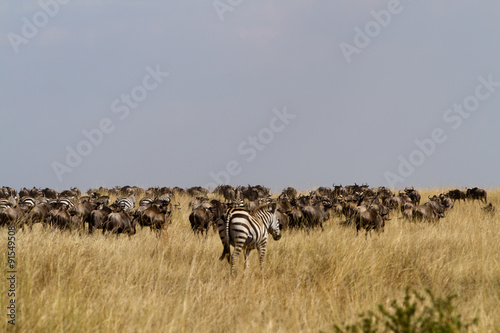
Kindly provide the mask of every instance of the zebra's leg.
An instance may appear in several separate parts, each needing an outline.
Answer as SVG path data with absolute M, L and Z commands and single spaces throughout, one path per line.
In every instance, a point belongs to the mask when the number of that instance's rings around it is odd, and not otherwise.
M 264 257 L 266 253 L 266 249 L 267 241 L 266 241 L 258 247 L 258 248 L 260 255 L 259 260 L 260 268 L 262 271 L 263 265 Z
M 244 252 L 245 266 L 245 273 L 248 269 L 249 265 L 249 260 L 250 248 L 246 248 Z
M 242 250 L 243 244 L 238 244 L 240 243 L 236 244 L 235 245 L 234 250 L 230 260 L 231 266 L 231 275 L 234 276 L 236 275 L 236 262 L 239 255 Z

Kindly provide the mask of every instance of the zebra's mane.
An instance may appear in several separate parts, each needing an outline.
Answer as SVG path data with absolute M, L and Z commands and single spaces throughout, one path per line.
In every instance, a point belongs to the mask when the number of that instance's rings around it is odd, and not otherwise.
M 277 204 L 273 203 L 266 203 L 268 204 L 263 204 L 256 208 L 252 211 L 251 212 L 250 211 L 251 215 L 256 215 L 259 213 L 266 211 L 271 211 L 275 210 L 275 207 L 272 206 Z

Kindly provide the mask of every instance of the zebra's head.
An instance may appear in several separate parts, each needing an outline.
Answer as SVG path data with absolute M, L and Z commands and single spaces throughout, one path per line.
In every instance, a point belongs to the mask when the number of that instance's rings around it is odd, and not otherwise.
M 273 203 L 268 205 L 269 207 L 270 218 L 270 222 L 268 226 L 268 231 L 272 236 L 274 240 L 279 240 L 281 237 L 279 222 L 276 212 L 277 206 L 275 202 Z

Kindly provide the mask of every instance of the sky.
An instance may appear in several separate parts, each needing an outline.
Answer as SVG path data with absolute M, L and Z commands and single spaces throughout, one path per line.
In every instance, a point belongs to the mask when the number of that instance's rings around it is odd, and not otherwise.
M 349 1 L 246 0 L 138 1 L 0 0 L 0 186 L 52 188 L 61 190 L 76 186 L 83 190 L 103 186 L 201 186 L 262 184 L 277 192 L 290 185 L 305 191 L 320 186 L 363 184 L 393 187 L 499 187 L 500 69 L 500 45 L 498 41 L 500 1 L 429 0 Z

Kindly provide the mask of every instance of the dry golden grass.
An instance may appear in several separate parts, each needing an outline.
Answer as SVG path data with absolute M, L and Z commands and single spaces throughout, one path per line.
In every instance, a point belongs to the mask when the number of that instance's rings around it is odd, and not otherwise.
M 17 278 L 17 316 L 15 329 L 21 332 L 307 332 L 332 331 L 334 324 L 357 322 L 359 313 L 401 298 L 408 286 L 418 291 L 428 288 L 437 296 L 456 294 L 457 311 L 467 320 L 478 316 L 480 332 L 500 331 L 500 214 L 490 218 L 481 211 L 479 203 L 458 203 L 438 225 L 408 223 L 395 216 L 387 224 L 384 233 L 370 237 L 356 236 L 355 229 L 338 226 L 339 218 L 332 218 L 326 225 L 324 232 L 285 232 L 281 240 L 269 242 L 264 269 L 260 271 L 256 252 L 252 251 L 249 271 L 243 275 L 243 256 L 238 262 L 238 277 L 231 279 L 229 263 L 217 260 L 223 250 L 218 235 L 210 231 L 207 239 L 195 237 L 189 228 L 187 197 L 180 200 L 184 209 L 174 212 L 173 223 L 159 241 L 149 229 L 139 229 L 135 236 L 103 237 L 99 231 L 91 236 L 75 233 L 46 231 L 38 224 L 32 232 L 19 230 L 16 236 Z M 0 268 L 7 272 L 7 229 L 2 227 L 0 235 Z M 7 283 L 1 282 L 1 307 L 6 314 Z M 500 206 L 500 190 L 489 190 L 489 200 L 496 206 Z M 4 313 L 0 326 L 0 331 L 12 330 Z M 444 189 L 421 190 L 423 199 Z

